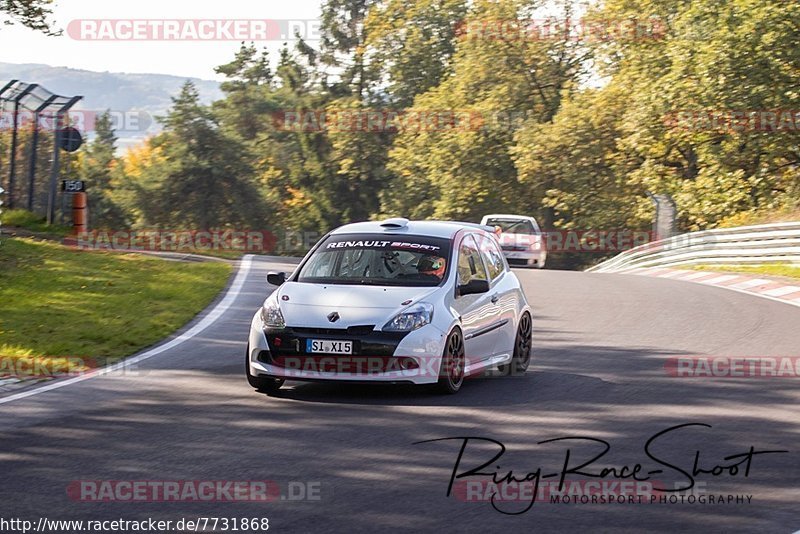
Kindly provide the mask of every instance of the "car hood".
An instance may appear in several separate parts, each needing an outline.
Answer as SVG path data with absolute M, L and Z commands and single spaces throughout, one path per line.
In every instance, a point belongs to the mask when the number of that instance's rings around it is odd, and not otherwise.
M 278 301 L 287 326 L 292 327 L 335 328 L 345 328 L 358 325 L 375 325 L 380 328 L 399 311 L 413 303 L 421 301 L 441 288 L 437 287 L 393 287 L 287 282 L 279 288 Z M 337 312 L 340 318 L 332 323 L 327 316 L 333 312 Z

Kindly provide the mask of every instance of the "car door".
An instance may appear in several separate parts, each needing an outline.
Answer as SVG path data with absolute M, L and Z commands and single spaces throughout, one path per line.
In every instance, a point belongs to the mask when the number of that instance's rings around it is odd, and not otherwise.
M 498 307 L 492 300 L 492 293 L 487 293 L 456 296 L 454 303 L 454 308 L 460 317 L 464 337 L 467 366 L 471 366 L 477 363 L 491 358 L 494 353 L 496 338 L 496 332 L 492 332 L 492 324 L 496 321 Z M 467 283 L 471 280 L 489 280 L 487 270 L 476 242 L 472 234 L 466 234 L 462 239 L 458 247 L 457 270 L 457 284 L 462 285 Z
M 516 330 L 516 315 L 519 308 L 519 296 L 516 282 L 510 274 L 498 243 L 493 237 L 482 235 L 475 235 L 481 254 L 486 265 L 490 283 L 490 299 L 496 306 L 496 319 L 492 326 L 496 326 L 494 351 L 494 355 L 512 356 Z

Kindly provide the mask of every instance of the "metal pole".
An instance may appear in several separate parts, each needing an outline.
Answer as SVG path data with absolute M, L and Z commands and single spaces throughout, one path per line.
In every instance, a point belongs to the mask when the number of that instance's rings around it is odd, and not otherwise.
M 60 211 L 59 224 L 64 225 L 65 219 L 66 199 L 67 193 L 63 192 L 60 196 L 61 200 L 60 205 Z
M 659 208 L 659 204 L 657 199 L 654 194 L 649 191 L 644 191 L 648 197 L 652 202 L 654 206 L 654 221 L 652 227 L 652 233 L 654 240 L 658 240 L 658 228 Z
M 54 124 L 54 145 L 50 179 L 47 209 L 47 224 L 51 225 L 55 222 L 56 199 L 56 190 L 59 171 L 60 139 L 61 133 L 60 129 L 61 115 L 60 109 L 55 115 Z
M 78 102 L 84 97 L 81 96 L 74 96 L 57 111 L 55 120 L 54 151 L 53 162 L 51 171 L 50 188 L 48 200 L 48 216 L 47 220 L 48 224 L 53 224 L 55 217 L 57 187 L 57 183 L 59 172 L 59 156 L 61 140 L 61 128 L 63 116 L 66 113 Z
M 28 187 L 27 209 L 32 212 L 34 208 L 34 186 L 36 170 L 38 141 L 39 135 L 38 127 L 39 117 L 39 113 L 38 111 L 34 113 L 34 122 L 32 134 L 31 147 L 29 158 Z
M 5 103 L 11 101 L 2 95 L 15 84 L 19 81 L 17 79 L 13 79 L 0 89 L 0 105 L 2 105 L 2 111 L 5 111 Z
M 10 149 L 9 174 L 8 179 L 8 184 L 7 205 L 9 209 L 13 209 L 14 205 L 15 174 L 16 170 L 17 133 L 18 125 L 18 120 L 19 102 L 15 100 L 14 105 L 12 119 L 12 133 Z
M 59 222 L 61 225 L 65 225 L 65 215 L 67 204 L 67 193 L 62 190 L 61 197 L 61 209 L 60 213 Z M 70 154 L 65 152 L 64 161 L 67 169 L 69 170 L 70 160 Z M 67 170 L 66 178 L 69 178 L 69 174 Z M 72 196 L 72 193 L 69 194 Z
M 43 102 L 34 112 L 34 122 L 32 135 L 32 139 L 29 163 L 28 196 L 27 207 L 28 211 L 34 211 L 34 206 L 35 180 L 36 176 L 37 158 L 39 135 L 39 127 L 40 113 L 46 109 L 57 97 L 53 95 Z

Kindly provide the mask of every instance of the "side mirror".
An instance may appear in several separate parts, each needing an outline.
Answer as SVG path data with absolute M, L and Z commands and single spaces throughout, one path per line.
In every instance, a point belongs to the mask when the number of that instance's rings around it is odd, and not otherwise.
M 481 280 L 473 279 L 466 284 L 457 286 L 458 295 L 463 296 L 472 294 L 476 294 L 487 293 L 490 289 L 488 280 Z
M 286 272 L 269 272 L 267 275 L 267 282 L 272 285 L 277 286 L 281 286 L 286 280 Z

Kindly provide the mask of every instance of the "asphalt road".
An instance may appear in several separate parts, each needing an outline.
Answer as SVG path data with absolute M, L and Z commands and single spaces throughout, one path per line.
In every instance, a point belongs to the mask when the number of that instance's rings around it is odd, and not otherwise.
M 269 517 L 272 532 L 476 532 L 585 531 L 792 532 L 800 529 L 800 408 L 800 378 L 672 378 L 664 367 L 670 357 L 683 355 L 800 357 L 800 308 L 717 288 L 647 277 L 548 271 L 517 271 L 536 314 L 533 368 L 523 377 L 472 379 L 456 396 L 442 396 L 424 388 L 289 383 L 276 399 L 255 393 L 243 378 L 243 355 L 250 318 L 266 294 L 265 272 L 276 265 L 255 260 L 237 297 L 223 315 L 198 335 L 139 364 L 134 371 L 112 373 L 0 405 L 0 519 L 171 519 L 206 517 Z M 445 495 L 461 442 L 412 443 L 446 437 L 475 436 L 504 442 L 508 452 L 494 463 L 521 476 L 542 466 L 543 472 L 560 470 L 570 448 L 573 460 L 592 457 L 599 444 L 581 441 L 536 444 L 557 437 L 584 436 L 610 441 L 611 450 L 587 470 L 641 463 L 647 471 L 659 467 L 643 453 L 646 441 L 657 432 L 682 423 L 705 423 L 713 427 L 689 427 L 661 437 L 656 447 L 659 457 L 690 471 L 698 449 L 702 468 L 725 464 L 724 457 L 756 450 L 786 450 L 790 453 L 754 456 L 749 474 L 697 475 L 705 495 L 751 495 L 751 503 L 557 504 L 542 498 L 523 515 L 499 514 L 488 501 L 468 502 Z M 130 502 L 79 502 L 68 497 L 67 487 L 79 480 L 272 480 L 285 492 L 303 487 L 319 494 L 315 498 L 264 503 Z M 492 448 L 470 446 L 461 466 L 491 458 Z M 651 478 L 670 487 L 687 480 L 671 468 Z M 525 509 L 526 502 L 499 503 L 506 512 Z

